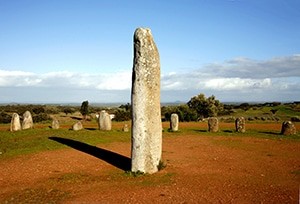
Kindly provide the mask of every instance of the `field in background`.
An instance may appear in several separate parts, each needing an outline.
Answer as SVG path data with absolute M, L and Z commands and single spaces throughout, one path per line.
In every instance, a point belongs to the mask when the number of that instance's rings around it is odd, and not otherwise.
M 96 118 L 92 118 L 88 121 L 83 121 L 79 112 L 69 115 L 62 113 L 50 116 L 57 118 L 60 122 L 60 130 L 55 130 L 51 129 L 51 120 L 33 124 L 35 129 L 13 132 L 9 132 L 10 124 L 0 124 L 0 149 L 1 155 L 0 159 L 14 156 L 22 154 L 32 153 L 40 151 L 58 149 L 64 146 L 48 139 L 50 137 L 62 137 L 72 139 L 79 139 L 83 142 L 93 145 L 96 145 L 100 143 L 123 142 L 130 142 L 130 133 L 121 131 L 123 127 L 126 123 L 130 128 L 131 124 L 131 121 L 113 122 L 112 127 L 112 131 L 102 131 L 98 130 L 98 126 Z M 282 136 L 279 134 L 281 130 L 281 121 L 266 121 L 260 120 L 258 121 L 248 121 L 246 124 L 246 133 L 241 134 L 235 132 L 235 128 L 234 121 L 220 123 L 220 132 L 218 133 L 212 134 L 207 131 L 207 122 L 181 122 L 179 126 L 180 131 L 176 133 L 168 133 L 169 122 L 163 122 L 164 137 L 172 134 L 184 136 L 186 134 L 198 135 L 225 136 L 235 136 L 252 137 L 276 139 L 289 139 L 298 140 L 300 139 L 299 134 L 290 136 Z M 82 121 L 84 127 L 84 130 L 78 131 L 72 131 L 71 128 L 74 123 L 78 121 Z M 297 130 L 300 129 L 299 122 L 295 122 Z

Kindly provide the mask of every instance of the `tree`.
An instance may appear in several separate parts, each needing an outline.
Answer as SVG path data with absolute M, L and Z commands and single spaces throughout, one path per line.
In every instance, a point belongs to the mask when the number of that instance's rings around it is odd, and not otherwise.
M 129 103 L 125 104 L 124 104 L 120 106 L 119 107 L 115 112 L 114 115 L 115 113 L 115 118 L 113 118 L 117 121 L 129 121 L 131 118 L 131 104 Z
M 213 116 L 217 116 L 219 112 L 223 111 L 223 105 L 218 99 L 217 101 L 214 95 L 213 95 L 207 98 L 206 98 L 204 94 L 200 94 L 191 98 L 190 100 L 187 104 L 189 107 L 190 108 L 194 110 L 198 113 L 198 117 L 201 118 L 205 118 Z
M 124 111 L 131 111 L 131 104 L 129 103 L 125 104 L 121 104 L 123 105 L 119 106 L 119 108 L 124 109 L 126 110 Z
M 80 113 L 83 115 L 83 119 L 86 120 L 86 118 L 89 113 L 89 102 L 87 101 L 83 101 L 80 109 Z
M 249 110 L 251 106 L 250 105 L 249 103 L 242 103 L 242 105 L 241 103 L 239 107 L 245 111 Z

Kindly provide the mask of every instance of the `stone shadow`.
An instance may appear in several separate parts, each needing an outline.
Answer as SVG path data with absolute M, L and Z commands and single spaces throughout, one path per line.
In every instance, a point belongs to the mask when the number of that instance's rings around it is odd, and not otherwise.
M 89 145 L 79 141 L 77 141 L 70 139 L 58 137 L 52 136 L 54 137 L 49 137 L 49 139 L 60 143 L 75 149 L 83 152 L 100 159 L 116 167 L 125 171 L 130 171 L 131 167 L 131 159 L 127 157 L 111 151 L 100 148 L 95 146 Z
M 282 135 L 278 132 L 264 131 L 259 131 L 259 133 L 268 134 L 270 134 L 279 136 Z
M 221 132 L 228 133 L 233 133 L 237 131 L 232 130 L 224 130 Z
M 95 131 L 95 130 L 99 130 L 99 128 L 83 128 L 86 130 Z
M 71 116 L 70 118 L 76 120 L 80 120 L 78 121 L 84 120 L 80 117 L 75 116 Z
M 208 130 L 195 129 L 191 130 L 195 132 L 200 132 L 205 133 L 203 132 L 208 132 Z

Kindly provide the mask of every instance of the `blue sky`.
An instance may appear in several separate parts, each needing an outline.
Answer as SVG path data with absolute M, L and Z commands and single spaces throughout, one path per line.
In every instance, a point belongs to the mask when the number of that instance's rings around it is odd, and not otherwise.
M 86 100 L 93 102 L 130 102 L 131 76 L 133 57 L 133 33 L 137 27 L 147 27 L 151 29 L 160 54 L 161 62 L 161 98 L 162 102 L 177 101 L 187 101 L 196 94 L 203 93 L 208 96 L 213 94 L 222 101 L 289 101 L 300 100 L 300 0 L 294 0 L 174 0 L 170 1 L 84 0 L 0 0 L 0 102 L 79 102 Z

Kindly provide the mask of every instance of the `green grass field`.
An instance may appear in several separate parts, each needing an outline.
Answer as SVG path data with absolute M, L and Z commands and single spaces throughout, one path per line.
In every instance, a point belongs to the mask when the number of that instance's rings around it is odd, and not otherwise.
M 99 144 L 105 144 L 113 142 L 130 142 L 131 138 L 130 132 L 123 132 L 121 129 L 125 122 L 113 122 L 113 129 L 110 131 L 101 131 L 97 129 L 96 122 L 87 122 L 86 126 L 90 128 L 78 131 L 69 130 L 68 128 L 63 128 L 56 130 L 49 128 L 46 123 L 39 124 L 35 124 L 36 128 L 22 131 L 12 132 L 9 131 L 9 125 L 0 125 L 1 129 L 0 134 L 0 159 L 5 159 L 25 154 L 37 153 L 42 151 L 53 150 L 62 148 L 66 148 L 66 146 L 50 139 L 52 137 L 56 137 L 75 140 L 90 145 L 95 146 Z M 219 137 L 217 136 L 236 137 L 252 137 L 273 139 L 278 140 L 278 139 L 291 140 L 300 140 L 300 136 L 299 134 L 288 136 L 280 136 L 280 123 L 271 122 L 265 123 L 253 123 L 246 124 L 247 129 L 246 133 L 236 133 L 234 129 L 234 123 L 220 123 L 220 131 L 217 133 L 209 133 L 207 130 L 207 126 L 206 122 L 190 122 L 180 123 L 180 130 L 177 132 L 168 132 L 169 122 L 163 122 L 163 137 L 172 137 L 188 135 L 204 136 Z M 296 123 L 298 130 L 300 124 Z M 128 125 L 131 122 L 127 122 Z
M 0 145 L 1 159 L 12 157 L 19 155 L 33 153 L 41 151 L 52 150 L 66 147 L 62 144 L 48 138 L 53 137 L 59 137 L 79 141 L 91 145 L 103 144 L 113 142 L 130 142 L 130 134 L 123 132 L 120 130 L 113 130 L 108 132 L 95 129 L 86 129 L 79 131 L 74 131 L 67 129 L 62 129 L 54 130 L 50 128 L 46 127 L 41 127 L 22 131 L 12 132 L 5 130 L 0 130 Z

